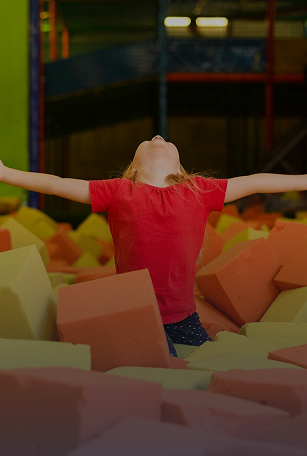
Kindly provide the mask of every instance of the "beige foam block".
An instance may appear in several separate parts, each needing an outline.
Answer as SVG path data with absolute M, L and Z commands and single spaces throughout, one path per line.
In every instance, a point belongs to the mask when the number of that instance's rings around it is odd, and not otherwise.
M 271 424 L 277 423 L 290 417 L 289 413 L 276 408 L 221 394 L 204 391 L 190 390 L 186 391 L 180 390 L 163 391 L 162 410 L 162 421 L 171 422 L 210 432 L 223 433 L 233 436 L 242 437 L 251 432 Z
M 75 345 L 68 343 L 49 341 L 20 340 L 0 338 L 0 369 L 13 369 L 30 368 L 53 367 L 69 367 L 90 370 L 91 364 L 90 346 L 79 344 Z
M 260 441 L 270 443 L 296 447 L 301 447 L 306 453 L 307 443 L 307 435 L 306 431 L 307 427 L 307 413 L 305 412 L 280 422 L 273 423 L 260 429 L 256 429 L 244 437 L 258 442 Z
M 281 264 L 283 265 L 287 259 L 300 252 L 302 244 L 301 239 L 307 236 L 307 225 L 302 223 L 294 222 L 284 222 L 277 220 L 268 237 L 267 241 L 276 254 Z
M 46 456 L 64 455 L 69 451 L 93 437 L 110 425 L 130 414 L 144 418 L 159 419 L 162 399 L 162 388 L 158 383 L 105 375 L 99 372 L 59 367 L 53 368 L 11 370 L 0 370 L 0 389 L 6 393 L 0 396 L 0 407 L 1 425 L 0 430 L 1 452 L 7 456 L 15 456 L 40 454 Z
M 245 325 L 240 329 L 239 333 L 248 337 L 252 338 L 274 345 L 277 349 L 282 348 L 305 344 L 307 343 L 307 323 L 298 323 L 276 322 L 253 322 Z
M 279 294 L 279 290 L 273 280 L 275 276 L 280 268 L 280 264 L 276 256 L 264 238 L 242 242 L 237 244 L 222 254 L 199 271 L 196 276 L 196 283 L 203 296 L 207 300 L 240 326 L 247 322 L 259 320 L 277 296 Z
M 294 456 L 305 456 L 304 450 L 296 448 L 270 444 L 265 442 L 260 443 L 221 434 L 207 432 L 172 423 L 129 417 L 109 428 L 99 436 L 86 443 L 73 451 L 69 452 L 66 456 L 99 456 L 103 455 L 116 456 L 123 454 L 130 456 L 184 456 L 188 455 L 199 456 L 209 455 L 224 456 L 239 456 L 247 454 L 251 456 Z
M 287 322 L 298 323 L 303 322 L 307 323 L 307 287 L 302 287 L 297 289 L 282 291 L 276 298 L 263 316 L 260 321 L 263 322 Z
M 183 359 L 185 359 L 192 353 L 199 348 L 198 347 L 198 346 L 189 345 L 181 344 L 177 344 L 175 343 L 173 344 L 176 350 L 178 358 Z
M 96 239 L 102 239 L 108 242 L 112 242 L 112 236 L 109 227 L 109 225 L 105 218 L 100 215 L 96 214 L 91 214 L 77 227 L 77 232 L 85 235 L 94 237 Z
M 196 309 L 202 324 L 206 330 L 213 326 L 218 325 L 222 325 L 231 331 L 236 332 L 240 329 L 239 326 L 230 319 L 224 314 L 211 304 L 202 297 L 195 296 Z
M 261 230 L 257 230 L 250 227 L 248 227 L 248 228 L 242 231 L 225 243 L 222 250 L 223 252 L 227 250 L 239 242 L 256 239 L 263 238 L 267 238 L 269 234 L 267 231 Z
M 268 358 L 271 359 L 297 365 L 304 368 L 307 368 L 307 344 L 303 344 L 305 345 L 296 346 L 277 350 L 273 351 L 268 354 Z
M 15 216 L 15 219 L 24 226 L 30 231 L 34 234 L 41 239 L 46 240 L 50 237 L 56 232 L 57 228 L 57 224 L 52 218 L 48 216 L 44 213 L 34 208 L 26 207 L 21 206 Z
M 52 290 L 51 284 L 45 269 L 44 265 L 36 247 L 34 245 L 0 253 L 0 337 L 6 338 L 25 339 L 35 339 L 50 340 L 55 326 L 55 312 L 56 300 Z
M 103 248 L 101 244 L 94 237 L 85 235 L 80 232 L 76 231 L 69 231 L 68 234 L 80 247 L 83 251 L 85 251 L 89 252 L 97 259 L 99 258 L 102 252 Z
M 158 368 L 131 366 L 125 366 L 112 369 L 107 372 L 107 374 L 139 379 L 144 380 L 149 380 L 159 382 L 161 383 L 164 389 L 195 389 L 206 390 L 208 387 L 211 380 L 212 372 L 190 371 L 186 369 Z
M 215 337 L 214 341 L 209 343 L 205 342 L 185 359 L 190 362 L 195 362 L 218 354 L 229 353 L 234 353 L 262 358 L 267 358 L 269 352 L 275 349 L 274 346 L 252 338 L 248 338 L 242 335 L 226 331 L 220 331 Z
M 65 283 L 70 284 L 68 285 L 75 283 L 76 279 L 76 275 L 74 274 L 69 274 L 58 272 L 51 272 L 47 274 L 49 278 L 51 283 L 51 286 L 54 287 L 57 285 Z
M 59 296 L 57 320 L 61 340 L 74 343 L 83 343 L 91 345 L 92 355 L 92 369 L 106 371 L 115 367 L 130 365 L 153 367 L 170 367 L 169 360 L 169 351 L 158 305 L 150 275 L 147 269 L 135 271 L 76 284 L 59 290 Z
M 187 366 L 187 370 L 192 369 L 217 372 L 218 371 L 225 371 L 233 369 L 255 370 L 259 369 L 282 368 L 286 368 L 301 369 L 297 366 L 273 360 L 262 358 L 258 358 L 254 356 L 245 355 L 234 353 L 221 353 L 216 355 L 193 362 L 190 362 Z
M 100 267 L 101 265 L 99 261 L 97 259 L 91 252 L 87 251 L 86 251 L 81 254 L 81 255 L 73 264 L 74 266 L 87 268 Z
M 287 259 L 284 263 L 281 269 L 277 274 L 274 279 L 275 282 L 280 290 L 284 290 L 307 286 L 307 271 L 306 267 L 307 247 L 307 237 L 301 238 L 301 252 Z
M 221 235 L 225 229 L 229 227 L 229 225 L 230 225 L 235 222 L 242 222 L 242 219 L 239 217 L 224 213 L 222 213 L 219 218 L 214 228 L 215 228 L 216 232 Z
M 15 249 L 27 246 L 34 245 L 36 246 L 39 253 L 45 265 L 48 265 L 49 261 L 49 255 L 44 241 L 39 238 L 12 217 L 11 217 L 2 224 L 2 228 L 7 228 L 11 235 L 12 249 Z
M 247 370 L 230 370 L 226 372 L 217 372 L 212 375 L 212 379 L 208 389 L 208 391 L 237 397 L 259 403 L 264 404 L 284 410 L 294 415 L 307 411 L 307 371 L 304 369 L 292 369 L 288 368 L 282 369 L 276 369 Z

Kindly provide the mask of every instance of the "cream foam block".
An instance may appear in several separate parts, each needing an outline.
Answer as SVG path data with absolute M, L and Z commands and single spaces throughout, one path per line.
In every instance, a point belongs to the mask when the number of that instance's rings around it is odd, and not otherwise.
M 28 368 L 51 367 L 72 367 L 82 369 L 90 370 L 91 364 L 90 346 L 86 345 L 65 343 L 50 341 L 41 341 L 9 339 L 0 338 L 0 369 L 15 369 Z
M 281 422 L 277 422 L 261 429 L 255 430 L 245 437 L 258 442 L 261 441 L 271 443 L 296 447 L 301 447 L 306 453 L 307 443 L 307 435 L 306 431 L 307 427 L 307 413 L 302 413 L 292 417 Z
M 217 372 L 218 371 L 225 371 L 233 369 L 239 369 L 250 370 L 259 369 L 282 368 L 290 368 L 299 369 L 298 366 L 293 365 L 273 360 L 233 353 L 221 353 L 216 355 L 194 362 L 187 363 L 187 370 L 192 369 Z
M 37 249 L 40 254 L 45 266 L 49 263 L 49 255 L 45 243 L 39 238 L 12 217 L 11 217 L 3 223 L 2 228 L 8 229 L 11 235 L 12 249 L 15 249 L 27 246 L 36 245 Z
M 268 354 L 268 358 L 271 359 L 288 363 L 296 365 L 307 369 L 307 344 L 303 344 L 305 345 L 296 346 L 282 349 L 273 351 Z
M 250 321 L 258 321 L 277 296 L 279 294 L 279 290 L 273 280 L 280 267 L 279 263 L 276 256 L 264 238 L 255 240 L 247 241 L 238 243 L 215 259 L 199 271 L 196 276 L 196 283 L 204 298 L 214 305 L 240 326 Z
M 282 291 L 273 302 L 261 319 L 260 322 L 279 322 L 302 323 L 307 323 L 307 287 L 301 287 L 296 289 L 290 290 Z
M 211 380 L 211 376 L 213 372 L 190 371 L 181 369 L 159 368 L 129 366 L 124 367 L 119 367 L 106 372 L 109 374 L 133 378 L 161 382 L 164 389 L 195 389 L 206 390 L 208 387 Z
M 192 353 L 199 348 L 198 346 L 179 344 L 173 343 L 175 344 L 173 344 L 176 350 L 178 358 L 185 359 Z
M 51 340 L 52 335 L 55 328 L 55 318 L 56 300 L 44 265 L 36 247 L 34 245 L 0 253 L 0 337 L 4 338 L 25 339 L 32 339 Z
M 97 435 L 100 431 L 127 416 L 133 415 L 145 418 L 160 419 L 162 395 L 161 384 L 106 375 L 99 372 L 68 368 L 41 368 L 43 369 L 0 370 L 0 420 L 1 424 L 0 429 L 1 455 L 10 456 L 40 455 L 49 456 L 63 456 L 69 451 Z
M 190 390 L 186 391 L 182 390 L 169 390 L 163 391 L 162 412 L 162 421 L 166 421 L 184 425 L 209 432 L 223 433 L 233 436 L 241 437 L 257 429 L 262 428 L 267 425 L 281 421 L 289 417 L 289 413 L 272 407 L 221 394 L 204 391 Z
M 284 348 L 298 345 L 307 344 L 307 323 L 298 323 L 276 322 L 253 322 L 245 325 L 239 330 L 240 334 L 256 339 L 275 346 L 277 348 Z
M 119 366 L 131 365 L 151 367 L 170 367 L 169 356 L 169 351 L 158 305 L 151 278 L 147 269 L 115 275 L 73 285 L 59 289 L 59 295 L 57 321 L 61 340 L 68 342 L 90 344 L 92 352 L 92 369 L 106 371 Z
M 34 234 L 40 238 L 45 240 L 54 234 L 57 228 L 57 223 L 50 217 L 43 212 L 38 210 L 34 208 L 26 207 L 21 206 L 15 216 L 16 220 L 23 225 Z
M 286 368 L 284 369 L 234 370 L 230 370 L 226 372 L 217 372 L 212 375 L 212 379 L 208 389 L 208 391 L 237 397 L 259 403 L 264 404 L 284 410 L 293 415 L 299 414 L 307 411 L 307 371 L 304 369 L 292 369 Z
M 93 237 L 96 239 L 102 239 L 108 242 L 112 242 L 112 237 L 110 232 L 109 225 L 105 218 L 97 214 L 91 214 L 78 226 L 77 231 L 78 233 Z
M 245 336 L 226 331 L 220 331 L 215 337 L 214 342 L 207 342 L 203 344 L 185 359 L 190 362 L 196 362 L 209 357 L 219 354 L 234 353 L 244 355 L 253 356 L 261 358 L 267 358 L 269 352 L 275 349 L 274 346 L 257 340 L 245 337 Z
M 205 432 L 185 426 L 151 420 L 130 417 L 123 420 L 106 430 L 98 437 L 70 452 L 66 456 L 117 456 L 121 455 L 130 456 L 185 456 L 189 455 L 198 456 L 241 456 L 247 454 L 251 456 L 306 456 L 305 450 L 296 448 L 245 440 L 220 434 Z

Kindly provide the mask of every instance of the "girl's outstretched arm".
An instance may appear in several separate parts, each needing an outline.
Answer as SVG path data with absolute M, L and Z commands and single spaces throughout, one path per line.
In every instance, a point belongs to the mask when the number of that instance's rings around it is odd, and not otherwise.
M 90 201 L 89 181 L 84 180 L 65 178 L 60 178 L 60 177 L 48 174 L 20 171 L 4 166 L 0 159 L 0 182 L 6 183 L 15 186 L 28 190 L 46 194 L 54 195 L 83 203 L 90 204 L 91 200 Z
M 253 175 L 230 178 L 228 182 L 225 198 L 225 203 L 256 193 L 275 193 L 291 191 L 302 191 L 307 190 L 307 175 L 289 175 L 266 173 L 253 174 Z

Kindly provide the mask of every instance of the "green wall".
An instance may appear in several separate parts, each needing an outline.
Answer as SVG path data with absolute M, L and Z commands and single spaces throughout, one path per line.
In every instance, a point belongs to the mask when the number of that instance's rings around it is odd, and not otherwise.
M 28 170 L 28 110 L 29 102 L 28 98 L 29 86 L 28 66 L 29 46 L 29 0 L 0 1 L 0 158 L 3 162 L 7 166 L 22 170 Z M 18 188 L 10 186 L 0 183 L 0 196 L 8 195 L 26 197 L 26 192 Z

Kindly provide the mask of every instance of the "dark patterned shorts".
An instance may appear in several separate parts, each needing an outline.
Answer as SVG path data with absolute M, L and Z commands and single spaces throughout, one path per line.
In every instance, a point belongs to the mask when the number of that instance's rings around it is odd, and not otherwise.
M 212 340 L 201 323 L 197 311 L 184 320 L 174 323 L 164 325 L 167 340 L 171 356 L 177 356 L 175 348 L 173 344 L 174 343 L 199 346 L 208 341 L 212 341 Z

